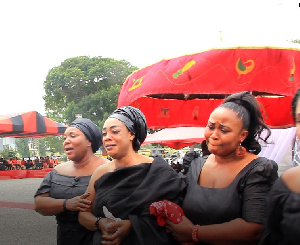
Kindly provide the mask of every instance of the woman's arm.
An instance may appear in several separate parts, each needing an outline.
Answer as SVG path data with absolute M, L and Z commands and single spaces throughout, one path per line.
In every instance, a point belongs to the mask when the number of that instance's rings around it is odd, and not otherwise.
M 198 226 L 197 237 L 199 241 L 205 242 L 211 244 L 240 244 L 241 242 L 249 244 L 256 244 L 259 240 L 261 235 L 262 229 L 262 225 L 257 223 L 247 222 L 241 218 L 237 218 L 229 222 L 218 224 Z M 177 224 L 172 223 L 171 221 L 167 221 L 166 227 L 172 234 L 175 238 L 182 242 L 192 241 L 192 231 L 194 224 L 184 216 L 181 223 Z
M 63 205 L 64 199 L 55 199 L 50 197 L 48 192 L 43 194 L 41 194 L 35 197 L 35 211 L 36 211 L 41 214 L 47 216 L 55 215 L 64 211 Z
M 132 225 L 130 220 L 123 220 L 116 222 L 112 222 L 111 224 L 107 225 L 107 232 L 103 234 L 102 238 L 106 240 L 101 243 L 104 245 L 110 245 L 112 241 L 114 245 L 115 244 L 121 244 L 124 238 L 128 236 L 132 229 Z
M 101 230 L 103 237 L 106 241 L 101 242 L 104 244 L 111 244 L 112 241 L 114 245 L 115 244 L 120 244 L 123 239 L 130 233 L 131 229 L 131 222 L 128 220 L 122 220 L 117 222 L 113 220 L 106 218 L 102 218 L 98 217 L 98 222 L 96 224 L 97 218 L 92 212 L 92 208 L 84 212 L 80 211 L 78 216 L 79 222 L 82 225 L 87 229 L 93 231 L 97 230 Z M 87 190 L 90 194 L 88 198 L 93 204 L 95 197 L 95 190 L 94 185 L 96 180 L 100 178 L 103 174 L 107 172 L 108 170 L 107 166 L 101 166 L 96 169 L 91 178 Z
M 80 196 L 75 197 L 71 199 L 57 199 L 50 197 L 49 193 L 42 193 L 44 194 L 40 194 L 35 197 L 35 210 L 41 214 L 47 216 L 55 215 L 62 212 L 66 210 L 73 211 L 84 211 L 90 208 L 90 206 L 91 202 L 85 198 L 89 197 L 89 193 L 86 193 Z
M 97 230 L 97 228 L 95 225 L 97 218 L 92 212 L 92 207 L 95 197 L 95 187 L 94 189 L 95 181 L 98 179 L 105 173 L 109 171 L 110 167 L 110 164 L 106 163 L 108 164 L 101 165 L 96 169 L 92 175 L 88 186 L 86 192 L 90 194 L 87 198 L 91 203 L 91 207 L 88 209 L 84 211 L 80 211 L 78 216 L 79 222 L 82 225 L 87 229 L 93 231 Z M 98 225 L 98 229 L 101 229 L 101 224 L 104 223 L 104 219 L 102 219 L 102 223 L 99 218 Z
M 84 211 L 80 211 L 78 216 L 79 222 L 82 225 L 87 229 L 93 231 L 99 229 L 101 230 L 103 234 L 116 232 L 114 231 L 117 230 L 113 226 L 109 228 L 110 224 L 115 223 L 113 220 L 102 217 L 97 217 L 92 213 L 92 209 L 91 208 Z M 95 194 L 94 183 L 96 182 L 94 181 L 98 179 L 99 174 L 95 173 L 95 175 L 91 177 L 91 179 L 88 187 L 87 190 L 90 194 L 88 198 L 87 199 L 92 203 L 94 202 Z M 121 224 L 117 226 L 116 227 L 122 226 Z M 98 223 L 96 223 L 96 222 L 98 218 Z
M 85 227 L 87 229 L 93 231 L 94 231 L 98 228 L 95 225 L 97 218 L 92 212 L 92 206 L 94 201 L 95 195 L 95 191 L 94 184 L 96 180 L 97 179 L 98 179 L 100 175 L 98 169 L 96 169 L 94 173 L 93 173 L 86 191 L 87 192 L 91 194 L 86 198 L 91 202 L 91 208 L 87 210 L 84 212 L 80 211 L 78 217 L 79 223 Z

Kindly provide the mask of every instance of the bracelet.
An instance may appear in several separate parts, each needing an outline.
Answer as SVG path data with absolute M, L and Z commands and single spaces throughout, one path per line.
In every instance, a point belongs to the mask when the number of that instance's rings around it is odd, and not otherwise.
M 95 222 L 95 226 L 97 230 L 100 230 L 99 226 L 99 222 L 102 217 L 100 216 L 101 217 L 97 217 Z
M 199 225 L 194 225 L 192 229 L 192 239 L 194 242 L 198 242 L 199 241 L 198 236 L 198 231 Z
M 65 199 L 63 203 L 63 210 L 66 211 L 67 211 L 66 204 L 68 200 L 69 199 Z

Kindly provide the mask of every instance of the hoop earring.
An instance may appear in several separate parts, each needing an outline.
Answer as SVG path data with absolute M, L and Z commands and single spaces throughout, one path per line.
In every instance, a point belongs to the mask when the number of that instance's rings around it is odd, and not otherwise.
M 245 146 L 244 148 L 241 144 L 241 141 L 239 145 L 236 149 L 236 156 L 242 158 L 245 156 L 246 152 Z

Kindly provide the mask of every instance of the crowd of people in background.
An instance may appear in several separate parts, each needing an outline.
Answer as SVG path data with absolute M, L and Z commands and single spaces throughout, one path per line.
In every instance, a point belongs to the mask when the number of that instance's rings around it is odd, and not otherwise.
M 201 145 L 201 149 L 197 151 L 196 150 L 192 150 L 187 152 L 184 154 L 178 151 L 174 156 L 173 158 L 166 158 L 166 155 L 164 154 L 162 155 L 165 159 L 177 173 L 181 172 L 181 173 L 185 174 L 189 166 L 189 164 L 191 160 L 190 158 L 192 158 L 196 157 L 194 156 L 207 158 L 210 153 L 206 144 L 206 142 L 207 141 L 203 140 L 200 145 Z M 186 166 L 186 162 L 189 162 L 188 165 L 188 166 Z M 176 158 L 175 156 L 176 154 Z
M 21 158 L 15 157 L 7 159 L 2 157 L 0 159 L 0 170 L 19 170 L 24 169 L 22 170 L 29 169 L 34 169 L 53 168 L 59 164 L 59 159 L 55 156 L 48 156 L 42 157 L 34 156 L 36 157 L 26 158 Z

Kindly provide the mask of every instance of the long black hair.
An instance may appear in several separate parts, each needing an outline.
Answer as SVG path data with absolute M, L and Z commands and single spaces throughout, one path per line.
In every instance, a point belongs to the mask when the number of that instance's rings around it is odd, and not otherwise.
M 267 143 L 267 139 L 271 136 L 271 131 L 265 123 L 259 107 L 258 103 L 256 99 L 250 92 L 244 91 L 245 92 L 236 93 L 228 96 L 220 106 L 221 107 L 230 109 L 237 113 L 237 117 L 241 119 L 243 124 L 243 129 L 248 129 L 248 134 L 244 141 L 240 144 L 245 147 L 247 151 L 251 152 L 257 155 L 261 150 L 261 146 L 257 139 L 260 139 Z M 263 138 L 261 135 L 263 130 L 266 130 L 266 134 Z

